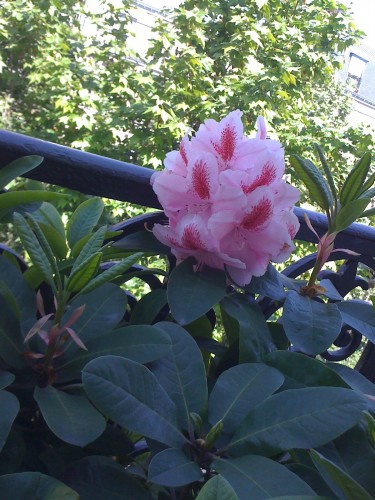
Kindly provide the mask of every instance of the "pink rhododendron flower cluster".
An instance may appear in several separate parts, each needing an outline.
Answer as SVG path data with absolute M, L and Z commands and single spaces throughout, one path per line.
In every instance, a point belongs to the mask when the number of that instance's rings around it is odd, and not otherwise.
M 232 112 L 220 122 L 210 119 L 200 126 L 198 132 L 189 141 L 188 134 L 182 139 L 179 150 L 168 153 L 164 161 L 165 169 L 152 175 L 151 183 L 169 221 L 169 225 L 156 224 L 153 229 L 155 236 L 170 248 L 179 262 L 190 256 L 195 257 L 198 269 L 205 264 L 213 268 L 226 269 L 233 281 L 242 286 L 249 283 L 252 277 L 264 275 L 270 261 L 280 262 L 286 259 L 294 248 L 292 240 L 300 225 L 292 210 L 294 204 L 299 198 L 299 191 L 285 182 L 282 177 L 285 169 L 283 148 L 278 141 L 266 139 L 266 127 L 262 116 L 257 119 L 258 132 L 254 139 L 244 137 L 240 110 Z

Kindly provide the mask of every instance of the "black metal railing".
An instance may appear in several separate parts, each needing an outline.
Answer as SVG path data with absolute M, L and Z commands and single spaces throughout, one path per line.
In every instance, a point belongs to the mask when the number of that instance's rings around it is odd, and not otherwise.
M 0 169 L 12 161 L 26 155 L 36 154 L 44 157 L 43 163 L 25 176 L 29 178 L 78 191 L 83 193 L 128 202 L 150 208 L 160 209 L 161 207 L 150 185 L 151 169 L 88 153 L 9 131 L 0 130 Z M 343 296 L 356 287 L 369 288 L 366 281 L 357 276 L 358 263 L 364 264 L 375 272 L 375 229 L 362 224 L 355 223 L 338 235 L 335 241 L 336 248 L 346 248 L 358 253 L 358 257 L 349 259 L 335 275 L 330 277 Z M 297 208 L 295 212 L 300 222 L 300 228 L 295 239 L 316 244 L 316 237 L 306 225 L 303 212 L 307 213 L 314 228 L 319 235 L 323 235 L 327 229 L 327 220 L 325 215 Z M 375 347 L 369 342 L 359 365 L 360 371 L 370 379 L 375 381 Z M 285 273 L 295 278 L 312 267 L 314 260 L 313 256 L 308 256 L 291 266 Z M 348 347 L 339 345 L 345 354 L 335 360 L 342 359 L 353 352 L 352 346 L 357 347 L 358 341 L 354 342 L 345 334 L 340 341 L 348 340 Z M 138 222 L 127 222 L 117 225 L 125 230 L 132 225 L 134 230 L 143 225 L 145 219 L 141 217 Z M 333 258 L 342 259 L 346 257 L 341 253 Z M 160 215 L 149 215 L 150 219 L 160 218 Z

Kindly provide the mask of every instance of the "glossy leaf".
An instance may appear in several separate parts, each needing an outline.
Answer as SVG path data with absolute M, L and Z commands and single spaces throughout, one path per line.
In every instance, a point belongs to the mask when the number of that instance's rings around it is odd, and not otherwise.
M 351 171 L 346 178 L 344 183 L 341 189 L 340 196 L 340 202 L 342 206 L 346 206 L 350 202 L 356 199 L 361 192 L 364 184 L 371 165 L 371 153 L 366 152 Z
M 44 419 L 49 427 L 59 438 L 68 443 L 78 446 L 85 446 L 93 441 L 102 434 L 106 426 L 105 420 L 101 414 L 93 407 L 85 397 L 68 394 L 68 393 L 58 390 L 51 386 L 48 386 L 44 388 L 36 387 L 34 391 L 34 397 L 37 402 Z
M 54 500 L 58 498 L 60 500 L 79 500 L 79 495 L 73 490 L 60 481 L 52 477 L 36 472 L 22 472 L 18 473 L 10 474 L 0 476 L 0 498 L 16 498 L 20 500 L 33 499 Z
M 350 500 L 355 500 L 359 499 L 364 500 L 372 500 L 373 496 L 368 493 L 364 488 L 335 464 L 314 450 L 310 451 L 314 464 L 329 486 L 339 498 L 344 498 Z
M 375 343 L 375 308 L 371 305 L 363 302 L 351 301 L 342 301 L 337 306 L 340 311 L 344 323 L 345 323 L 359 332 L 369 340 Z
M 90 281 L 97 273 L 102 257 L 101 251 L 90 256 L 73 270 L 70 275 L 66 284 L 66 289 L 72 292 L 77 292 L 90 282 Z
M 282 322 L 287 336 L 295 348 L 309 355 L 316 355 L 321 353 L 330 347 L 341 331 L 342 321 L 340 312 L 336 304 L 330 303 L 320 303 L 298 293 L 293 291 L 288 291 L 286 301 L 285 299 Z
M 314 494 L 314 491 L 296 475 L 291 472 L 284 466 L 274 461 L 262 456 L 254 455 L 248 455 L 237 458 L 226 459 L 218 458 L 213 461 L 212 467 L 224 477 L 230 484 L 238 496 L 239 500 L 262 500 L 279 495 L 298 495 L 298 499 L 305 495 L 309 495 Z
M 296 155 L 291 155 L 290 162 L 292 167 L 298 176 L 305 185 L 310 193 L 311 199 L 327 212 L 329 211 L 333 204 L 333 198 L 328 185 L 320 171 L 317 168 L 311 161 L 303 159 Z
M 224 425 L 224 432 L 229 433 L 233 433 L 245 417 L 255 406 L 263 401 L 279 388 L 282 384 L 284 380 L 283 375 L 277 370 L 261 363 L 253 363 L 251 364 L 241 364 L 233 367 L 227 370 L 220 375 L 210 395 L 208 407 L 208 420 L 212 424 L 222 420 Z
M 15 379 L 14 373 L 13 375 L 12 373 L 2 370 L 0 370 L 0 390 L 3 389 L 11 384 Z
M 300 448 L 305 449 L 320 446 L 342 434 L 359 421 L 366 404 L 363 397 L 351 390 L 342 388 L 319 387 L 287 390 L 270 397 L 249 413 L 234 435 L 229 447 L 230 454 L 237 456 L 247 453 L 259 453 L 269 456 L 294 448 Z
M 187 259 L 173 269 L 168 282 L 167 291 L 168 300 L 171 310 L 173 316 L 179 324 L 184 325 L 190 323 L 204 314 L 220 301 L 226 295 L 226 280 L 224 272 L 216 269 L 205 268 L 201 271 L 194 272 L 192 259 Z
M 334 224 L 335 231 L 339 232 L 345 229 L 359 218 L 363 216 L 363 213 L 371 200 L 368 198 L 360 198 L 349 202 L 343 207 L 340 210 L 335 219 Z
M 88 234 L 90 234 L 98 222 L 102 214 L 104 207 L 103 201 L 99 198 L 90 198 L 77 207 L 69 220 L 67 227 L 67 240 L 71 249 L 80 239 Z
M 142 325 L 135 325 L 121 328 L 94 338 L 86 343 L 87 351 L 80 350 L 67 362 L 59 366 L 58 377 L 59 381 L 69 379 L 79 378 L 80 372 L 89 361 L 98 357 L 108 355 L 114 355 L 124 357 L 143 364 L 148 363 L 165 355 L 171 350 L 171 341 L 169 335 L 159 328 L 154 326 Z
M 153 498 L 149 490 L 139 481 L 125 470 L 123 466 L 116 462 L 112 458 L 101 456 L 89 456 L 71 464 L 64 476 L 64 482 L 79 493 L 81 500 L 152 500 Z
M 167 304 L 166 290 L 163 288 L 153 290 L 149 293 L 142 296 L 135 306 L 132 312 L 130 320 L 130 324 L 152 324 L 159 313 Z
M 85 345 L 89 341 L 114 329 L 123 317 L 127 302 L 126 294 L 118 287 L 112 284 L 105 284 L 88 294 L 76 297 L 71 303 L 64 316 L 62 322 L 64 325 L 68 320 L 73 310 L 81 306 L 86 305 L 83 313 L 72 326 L 76 334 L 82 341 Z M 70 358 L 78 349 L 77 345 L 71 340 L 67 340 L 65 346 L 65 357 Z
M 44 280 L 53 287 L 55 287 L 53 277 L 53 269 L 49 260 L 42 248 L 37 238 L 32 230 L 27 223 L 24 217 L 17 213 L 14 213 L 14 224 L 17 232 L 21 239 L 23 246 L 29 255 L 32 262 L 42 275 Z
M 62 198 L 66 198 L 69 196 L 64 194 L 50 191 L 29 190 L 31 191 L 11 191 L 1 194 L 0 199 L 0 213 L 4 211 L 4 212 L 22 205 L 29 203 L 44 201 L 56 201 Z
M 263 314 L 258 304 L 250 301 L 247 297 L 237 294 L 237 295 L 225 297 L 220 303 L 225 312 L 239 324 L 239 357 L 240 363 L 253 362 L 260 362 L 266 354 L 275 348 L 273 344 L 272 338 Z
M 283 285 L 281 280 L 280 275 L 273 266 L 269 264 L 266 272 L 263 276 L 259 277 L 254 276 L 251 281 L 249 285 L 245 287 L 245 291 L 249 293 L 256 293 L 262 296 L 265 296 L 277 301 L 283 301 L 285 298 L 285 293 Z
M 39 208 L 33 214 L 34 218 L 41 224 L 47 225 L 57 231 L 61 238 L 65 240 L 65 228 L 59 211 L 51 204 L 47 202 L 43 202 Z M 66 241 L 65 244 L 66 247 Z
M 375 396 L 375 386 L 370 380 L 365 377 L 358 371 L 342 364 L 338 363 L 331 362 L 326 364 L 331 370 L 337 373 L 346 384 L 356 391 L 362 394 L 367 394 Z
M 177 425 L 176 407 L 168 395 L 152 373 L 144 366 L 128 359 L 112 356 L 105 356 L 92 361 L 83 369 L 82 378 L 85 390 L 95 405 L 107 416 L 118 424 L 130 430 L 174 447 L 180 447 L 184 445 L 185 439 Z
M 327 364 L 299 353 L 287 351 L 276 351 L 269 354 L 265 357 L 264 362 L 280 371 L 285 377 L 285 383 L 283 387 L 290 389 L 308 387 L 316 387 L 327 386 L 348 388 L 349 386 L 343 381 L 341 377 L 334 372 Z
M 330 190 L 335 201 L 337 201 L 337 193 L 334 180 L 332 174 L 331 170 L 328 164 L 322 149 L 321 148 L 318 144 L 315 144 L 315 147 L 318 153 L 319 158 L 321 162 L 327 180 L 330 188 Z
M 0 416 L 0 451 L 1 451 L 6 441 L 14 420 L 19 412 L 20 406 L 17 398 L 12 393 L 2 390 L 0 392 L 0 405 L 1 409 Z
M 238 500 L 238 497 L 234 490 L 227 480 L 222 476 L 218 474 L 207 481 L 202 488 L 196 498 L 196 500 Z
M 7 183 L 8 184 L 17 177 L 21 176 L 39 166 L 43 161 L 43 157 L 35 155 L 30 155 L 19 158 L 13 161 L 1 169 L 0 170 L 0 189 L 6 188 Z
M 43 222 L 39 222 L 39 226 L 44 236 L 48 242 L 55 256 L 59 259 L 63 259 L 67 256 L 68 249 L 65 237 L 65 233 L 63 237 L 55 228 L 50 225 L 44 224 Z
M 130 256 L 115 264 L 104 271 L 94 278 L 89 281 L 89 283 L 80 290 L 80 294 L 86 294 L 96 289 L 105 283 L 113 279 L 122 274 L 130 268 L 135 262 L 139 260 L 142 255 L 143 254 L 138 253 L 130 255 Z
M 102 226 L 91 236 L 83 247 L 79 254 L 75 260 L 71 272 L 72 276 L 76 270 L 88 259 L 99 252 L 101 250 L 105 236 L 106 230 L 106 226 Z
M 198 481 L 202 478 L 202 472 L 198 464 L 187 457 L 184 452 L 178 449 L 169 448 L 153 456 L 149 465 L 148 474 L 148 481 L 159 485 L 173 488 L 183 486 Z
M 207 390 L 206 373 L 201 353 L 194 339 L 180 326 L 170 322 L 159 322 L 156 326 L 166 332 L 171 340 L 171 351 L 153 363 L 150 368 L 159 382 L 170 396 L 176 406 L 179 424 L 188 430 L 189 416 L 190 412 L 202 414 L 206 408 L 207 402 Z

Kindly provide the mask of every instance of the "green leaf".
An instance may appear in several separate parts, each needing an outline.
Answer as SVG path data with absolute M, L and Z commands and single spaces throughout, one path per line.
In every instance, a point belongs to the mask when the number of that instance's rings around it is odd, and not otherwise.
M 4 193 L 0 194 L 0 215 L 16 207 L 24 204 L 37 202 L 44 201 L 56 201 L 62 198 L 67 198 L 68 195 L 60 193 L 49 191 L 44 191 L 35 190 L 31 191 L 11 191 Z
M 327 386 L 348 388 L 349 386 L 343 381 L 341 377 L 334 372 L 327 364 L 299 353 L 287 351 L 274 351 L 265 357 L 264 362 L 280 371 L 285 377 L 284 389 L 290 389 L 308 387 L 314 387 Z
M 12 384 L 15 379 L 15 375 L 9 372 L 2 370 L 0 370 L 0 390 L 3 389 L 11 384 Z
M 350 301 L 344 301 L 337 304 L 338 309 L 339 309 L 344 323 L 355 329 L 373 343 L 375 343 L 375 310 L 373 306 L 364 302 Z
M 335 201 L 336 203 L 337 201 L 337 193 L 335 184 L 331 171 L 330 167 L 329 167 L 322 149 L 321 148 L 318 144 L 315 144 L 315 147 L 318 153 L 318 155 L 325 173 L 332 195 Z
M 319 205 L 323 209 L 328 213 L 333 204 L 333 198 L 328 185 L 320 171 L 317 168 L 310 160 L 305 160 L 296 155 L 291 155 L 290 162 L 292 167 L 298 176 L 307 188 L 313 201 Z
M 164 288 L 160 288 L 151 291 L 151 292 L 142 296 L 135 306 L 132 312 L 130 319 L 130 324 L 151 324 L 155 319 L 159 313 L 167 304 L 167 298 L 166 291 Z
M 330 347 L 341 331 L 342 321 L 340 312 L 336 304 L 330 303 L 320 303 L 293 291 L 288 291 L 284 305 L 282 322 L 286 334 L 290 341 L 296 349 L 310 355 L 316 355 L 321 353 Z
M 38 472 L 21 472 L 19 473 L 9 474 L 0 476 L 0 498 L 8 499 L 9 498 L 17 498 L 17 500 L 35 499 L 52 500 L 79 500 L 79 496 L 75 491 L 56 479 Z
M 58 372 L 57 376 L 59 381 L 70 379 L 79 378 L 81 370 L 91 360 L 101 356 L 110 355 L 125 357 L 142 364 L 151 362 L 158 358 L 167 354 L 171 348 L 171 341 L 169 336 L 162 330 L 154 326 L 144 325 L 138 325 L 136 326 L 130 326 L 118 329 L 95 338 L 85 343 L 87 351 L 79 350 L 67 361 L 58 367 Z
M 174 488 L 186 485 L 198 481 L 202 478 L 202 472 L 198 464 L 192 461 L 186 456 L 184 452 L 178 449 L 170 448 L 156 454 L 151 460 L 148 471 L 148 481 L 163 486 Z
M 364 488 L 335 464 L 314 450 L 311 450 L 310 453 L 313 461 L 318 470 L 329 486 L 339 498 L 344 498 L 348 500 L 372 500 L 373 496 L 368 493 Z
M 375 385 L 369 380 L 356 370 L 339 363 L 330 362 L 326 364 L 330 369 L 337 373 L 352 389 L 362 394 L 367 394 L 375 396 Z
M 60 214 L 58 210 L 51 204 L 47 202 L 43 202 L 36 212 L 33 213 L 35 219 L 41 224 L 47 225 L 57 231 L 61 237 L 65 240 L 65 228 Z
M 341 231 L 345 229 L 359 218 L 363 216 L 365 209 L 371 200 L 368 198 L 360 198 L 349 202 L 344 206 L 340 210 L 337 215 L 334 221 L 334 227 L 337 232 Z
M 110 500 L 153 500 L 153 497 L 148 489 L 139 481 L 125 470 L 124 466 L 120 465 L 111 458 L 102 456 L 89 456 L 71 464 L 65 475 L 65 482 L 76 491 L 78 492 L 81 500 L 101 500 L 105 499 Z M 55 500 L 61 500 L 58 496 Z
M 205 267 L 202 271 L 194 272 L 192 259 L 188 259 L 183 262 L 173 269 L 168 282 L 167 291 L 168 300 L 171 310 L 173 316 L 179 324 L 184 325 L 190 323 L 204 314 L 220 301 L 226 295 L 226 280 L 225 273 L 222 271 Z
M 75 332 L 85 345 L 89 341 L 114 329 L 124 316 L 127 302 L 126 294 L 120 288 L 115 285 L 107 283 L 86 295 L 76 297 L 70 304 L 65 313 L 62 320 L 62 324 L 65 324 L 74 310 L 85 304 L 85 308 L 82 314 L 72 326 Z M 64 348 L 64 358 L 68 359 L 80 348 L 70 339 L 66 341 Z
M 105 420 L 101 414 L 93 407 L 85 397 L 67 394 L 51 386 L 43 388 L 35 387 L 34 396 L 45 421 L 54 434 L 64 441 L 70 444 L 83 447 L 95 440 L 104 430 L 106 426 Z
M 342 206 L 346 206 L 350 202 L 356 199 L 363 189 L 363 187 L 371 165 L 371 154 L 368 152 L 366 152 L 351 171 L 346 178 L 344 183 L 341 189 L 340 196 L 340 202 Z
M 189 420 L 190 420 L 189 414 L 192 412 L 202 415 L 207 406 L 207 390 L 206 373 L 201 353 L 196 343 L 190 335 L 180 326 L 170 322 L 160 322 L 155 325 L 168 334 L 171 340 L 171 351 L 167 354 L 151 364 L 150 369 L 170 396 L 177 408 L 178 421 L 184 429 L 188 429 Z
M 99 268 L 102 257 L 102 252 L 98 252 L 90 256 L 77 267 L 71 273 L 66 284 L 66 289 L 72 292 L 77 292 L 83 288 L 89 283 L 92 278 L 96 275 Z
M 44 280 L 55 290 L 55 286 L 53 276 L 53 269 L 49 260 L 37 238 L 32 230 L 27 223 L 24 217 L 17 213 L 14 213 L 14 225 L 21 239 L 22 243 L 30 257 L 30 258 L 35 266 L 43 276 Z
M 197 496 L 195 500 L 238 500 L 238 497 L 234 490 L 227 480 L 222 476 L 218 474 L 207 481 Z
M 219 377 L 209 397 L 208 410 L 208 420 L 212 424 L 222 420 L 224 425 L 224 432 L 229 433 L 234 432 L 248 413 L 258 404 L 267 398 L 281 386 L 284 380 L 283 375 L 277 370 L 260 363 L 255 363 L 251 364 L 241 364 L 233 367 L 223 372 Z
M 137 261 L 141 258 L 143 254 L 137 253 L 124 259 L 118 263 L 110 267 L 104 271 L 94 278 L 90 280 L 90 282 L 80 290 L 79 294 L 86 294 L 94 290 L 105 283 L 113 279 L 122 274 L 126 271 Z
M 237 294 L 238 295 L 227 296 L 221 301 L 221 305 L 227 315 L 234 319 L 239 325 L 239 359 L 240 363 L 253 362 L 260 362 L 266 354 L 275 348 L 273 344 L 272 338 L 263 314 L 258 304 L 250 301 L 249 298 L 243 295 Z
M 177 425 L 177 419 L 176 407 L 164 389 L 158 382 L 154 375 L 144 366 L 133 361 L 115 356 L 105 356 L 91 361 L 84 369 L 82 373 L 82 379 L 85 390 L 96 406 L 106 415 L 116 423 L 130 430 L 174 447 L 182 447 L 186 440 Z
M 23 338 L 21 332 L 19 319 L 13 311 L 4 297 L 0 295 L 0 311 L 6 311 L 6 314 L 0 314 L 0 356 L 7 366 L 10 366 L 19 369 L 24 368 L 25 364 L 22 354 L 23 350 Z
M 65 235 L 61 236 L 59 232 L 53 227 L 49 225 L 39 222 L 39 226 L 44 236 L 48 242 L 52 250 L 54 255 L 59 259 L 65 259 L 68 249 L 66 242 Z
M 265 296 L 277 301 L 283 301 L 285 298 L 285 293 L 283 285 L 280 279 L 280 275 L 273 266 L 269 264 L 266 272 L 263 276 L 259 277 L 253 277 L 249 285 L 244 288 L 247 293 L 256 293 L 260 295 Z
M 221 474 L 230 484 L 238 496 L 239 500 L 263 500 L 278 495 L 297 495 L 299 499 L 304 495 L 311 495 L 315 492 L 303 481 L 296 475 L 291 472 L 284 466 L 274 461 L 262 456 L 252 455 L 247 455 L 242 457 L 226 459 L 216 458 L 212 464 L 212 468 Z
M 363 397 L 349 389 L 324 387 L 287 390 L 271 396 L 249 413 L 234 435 L 229 447 L 230 454 L 237 456 L 247 453 L 260 453 L 269 457 L 293 448 L 300 448 L 305 449 L 320 446 L 339 436 L 358 422 L 362 415 L 362 411 L 366 409 L 366 403 Z
M 166 246 L 159 242 L 153 234 L 149 231 L 139 231 L 128 235 L 114 243 L 113 246 L 119 248 L 123 249 L 127 251 L 140 251 L 145 252 L 156 255 L 166 255 L 170 254 L 170 248 Z
M 67 238 L 70 248 L 71 248 L 82 238 L 88 234 L 90 234 L 98 222 L 102 214 L 104 207 L 103 201 L 99 198 L 90 198 L 81 204 L 74 212 L 69 220 L 67 227 Z
M 106 226 L 102 226 L 91 236 L 83 247 L 79 254 L 75 260 L 71 272 L 71 276 L 75 272 L 78 267 L 80 267 L 83 262 L 87 261 L 87 259 L 96 254 L 102 249 L 102 247 L 106 232 Z
M 6 441 L 14 420 L 19 412 L 20 406 L 17 398 L 12 394 L 6 391 L 2 390 L 0 392 L 0 405 L 1 409 L 0 416 L 0 451 L 2 450 L 4 445 Z M 0 498 L 6 498 L 2 497 L 0 494 Z
M 26 156 L 17 159 L 0 169 L 0 189 L 5 188 L 7 184 L 8 184 L 17 177 L 23 175 L 28 172 L 32 170 L 42 163 L 43 157 L 35 155 L 31 155 L 30 156 Z

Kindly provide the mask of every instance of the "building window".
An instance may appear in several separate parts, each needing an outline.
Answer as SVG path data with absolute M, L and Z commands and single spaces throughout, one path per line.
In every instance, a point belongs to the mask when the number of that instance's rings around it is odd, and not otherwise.
M 351 53 L 350 56 L 348 68 L 348 72 L 347 76 L 346 83 L 351 91 L 357 94 L 361 83 L 362 76 L 366 65 L 368 61 L 360 57 L 355 54 Z

